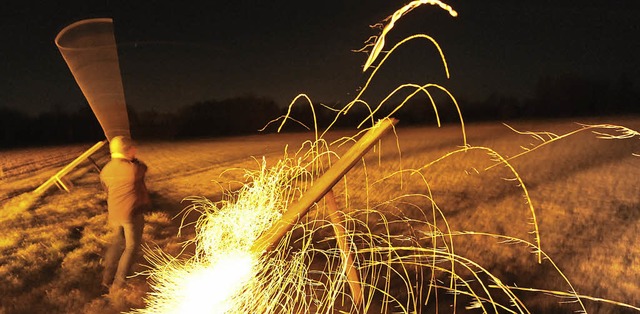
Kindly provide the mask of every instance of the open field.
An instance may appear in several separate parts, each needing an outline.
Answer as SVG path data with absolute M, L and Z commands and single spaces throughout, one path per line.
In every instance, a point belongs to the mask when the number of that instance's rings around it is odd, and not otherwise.
M 68 177 L 75 186 L 69 194 L 54 187 L 27 210 L 19 204 L 27 198 L 25 192 L 33 190 L 61 167 L 92 144 L 1 152 L 2 172 L 0 223 L 4 230 L 0 243 L 0 313 L 111 313 L 145 306 L 141 298 L 149 289 L 143 276 L 133 277 L 130 294 L 119 298 L 102 296 L 99 285 L 102 252 L 106 235 L 106 196 L 100 186 L 97 171 L 91 163 L 84 163 Z M 535 209 L 543 250 L 567 277 L 578 294 L 621 302 L 640 308 L 640 249 L 637 238 L 640 228 L 640 163 L 638 138 L 607 140 L 585 131 L 543 147 L 511 161 L 527 188 Z M 502 166 L 483 171 L 494 163 L 486 152 L 473 150 L 452 156 L 419 171 L 422 175 L 388 175 L 403 169 L 418 169 L 463 145 L 460 125 L 442 127 L 398 128 L 397 139 L 390 135 L 347 175 L 349 200 L 345 202 L 343 185 L 335 186 L 339 203 L 350 208 L 364 208 L 407 194 L 425 195 L 424 178 L 452 231 L 506 235 L 533 241 L 530 211 L 516 182 L 510 181 L 512 174 Z M 146 216 L 144 240 L 149 247 L 158 247 L 170 254 L 180 253 L 183 243 L 193 235 L 193 226 L 186 226 L 178 237 L 180 218 L 174 219 L 188 203 L 180 203 L 187 196 L 204 196 L 213 200 L 220 200 L 222 187 L 232 189 L 245 181 L 243 169 L 258 169 L 263 156 L 270 166 L 282 157 L 286 146 L 292 153 L 306 140 L 313 139 L 313 133 L 284 133 L 208 140 L 204 139 L 176 142 L 142 142 L 138 154 L 149 166 L 148 183 L 155 210 Z M 569 288 L 547 260 L 540 264 L 529 248 L 515 244 L 506 244 L 488 236 L 470 235 L 456 239 L 456 253 L 477 262 L 507 285 L 567 292 Z M 517 134 L 497 122 L 466 125 L 469 145 L 490 147 L 504 157 L 515 155 L 536 141 L 531 137 Z M 579 309 L 575 303 L 561 304 L 562 299 L 539 292 L 517 291 L 518 297 L 534 312 L 571 312 Z M 509 124 L 520 131 L 546 131 L 562 134 L 580 128 L 570 120 L 528 122 L 516 121 Z M 583 119 L 575 122 L 616 124 L 640 131 L 640 117 Z M 583 299 L 589 313 L 637 312 L 629 308 Z M 354 135 L 355 131 L 337 131 L 329 134 L 328 140 Z M 108 156 L 103 152 L 95 155 L 97 165 L 106 163 Z M 141 271 L 146 268 L 140 264 L 135 270 Z

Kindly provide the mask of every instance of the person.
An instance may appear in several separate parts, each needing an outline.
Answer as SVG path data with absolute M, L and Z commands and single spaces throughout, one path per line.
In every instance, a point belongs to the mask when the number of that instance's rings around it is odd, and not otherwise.
M 100 180 L 107 193 L 108 224 L 111 230 L 110 243 L 105 254 L 102 284 L 108 291 L 118 290 L 124 288 L 126 278 L 134 263 L 141 248 L 142 237 L 144 226 L 144 214 L 150 206 L 150 198 L 145 182 L 147 166 L 136 158 L 136 147 L 130 137 L 116 136 L 110 140 L 111 159 L 100 172 Z

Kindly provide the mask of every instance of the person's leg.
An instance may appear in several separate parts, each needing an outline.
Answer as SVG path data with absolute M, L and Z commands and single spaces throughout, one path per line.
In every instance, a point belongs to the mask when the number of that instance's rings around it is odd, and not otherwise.
M 125 248 L 120 258 L 117 270 L 113 284 L 114 286 L 121 287 L 124 283 L 127 276 L 140 250 L 144 225 L 144 219 L 142 215 L 135 216 L 132 222 L 130 223 L 123 224 L 125 243 Z
M 104 268 L 102 281 L 102 285 L 107 286 L 111 285 L 114 279 L 115 274 L 117 269 L 119 259 L 125 243 L 125 239 L 124 232 L 122 226 L 117 226 L 113 225 L 115 226 L 111 226 L 111 233 L 109 236 L 109 243 L 106 252 L 104 260 Z

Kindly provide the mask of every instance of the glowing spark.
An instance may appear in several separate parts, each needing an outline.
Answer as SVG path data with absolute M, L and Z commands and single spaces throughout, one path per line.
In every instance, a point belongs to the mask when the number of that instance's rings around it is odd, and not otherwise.
M 549 132 L 519 131 L 512 127 L 506 124 L 503 124 L 513 131 L 522 135 L 529 135 L 541 143 L 537 145 L 532 144 L 532 148 L 524 148 L 524 151 L 508 158 L 504 158 L 504 162 L 512 160 L 532 152 L 542 147 L 584 131 L 591 130 L 592 133 L 596 134 L 598 139 L 616 139 L 620 140 L 625 139 L 630 139 L 636 137 L 640 138 L 640 133 L 626 127 L 608 124 L 591 125 L 585 124 L 580 124 L 581 128 L 559 135 Z M 596 131 L 597 129 L 608 130 L 615 130 L 619 134 L 613 134 L 602 131 Z M 485 168 L 486 171 L 501 164 L 501 161 Z M 637 154 L 631 154 L 635 156 Z
M 577 297 L 581 299 L 586 299 L 598 302 L 606 303 L 611 304 L 622 307 L 628 308 L 640 312 L 640 307 L 624 303 L 606 299 L 589 296 L 581 295 L 577 295 L 573 293 L 569 293 L 560 291 L 551 291 L 543 289 L 527 288 L 521 287 L 509 286 L 510 289 L 515 290 L 534 292 L 540 292 L 551 295 L 563 298 L 573 299 Z M 493 288 L 495 286 L 491 285 L 489 287 Z
M 396 22 L 403 16 L 412 10 L 421 5 L 425 4 L 438 5 L 443 9 L 449 12 L 451 16 L 456 17 L 457 13 L 453 8 L 437 0 L 418 0 L 410 2 L 396 12 L 385 20 L 389 21 L 383 29 L 382 32 L 379 36 L 373 48 L 369 57 L 365 63 L 363 70 L 364 72 L 368 69 L 378 56 L 382 50 L 385 44 L 385 37 L 388 32 L 394 27 Z

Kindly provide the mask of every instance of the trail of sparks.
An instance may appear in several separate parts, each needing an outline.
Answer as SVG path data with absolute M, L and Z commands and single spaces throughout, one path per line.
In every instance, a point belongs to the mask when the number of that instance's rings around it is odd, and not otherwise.
M 457 16 L 457 12 L 450 6 L 438 0 L 416 0 L 407 4 L 386 19 L 387 23 L 384 27 L 380 35 L 376 39 L 369 57 L 365 63 L 363 71 L 366 71 L 375 61 L 385 45 L 385 40 L 387 33 L 391 31 L 397 21 L 411 11 L 421 5 L 426 4 L 437 5 L 450 13 L 453 17 Z M 448 78 L 448 71 L 447 76 Z
M 215 204 L 203 198 L 192 198 L 193 204 L 187 211 L 198 211 L 201 215 L 196 224 L 195 254 L 185 261 L 169 257 L 159 252 L 147 251 L 147 258 L 156 269 L 150 273 L 151 287 L 155 291 L 147 300 L 148 308 L 134 313 L 225 313 L 238 308 L 234 301 L 246 282 L 255 276 L 258 258 L 250 252 L 251 246 L 260 233 L 280 217 L 289 201 L 301 193 L 301 189 L 304 185 L 295 181 L 304 179 L 306 172 L 303 165 L 293 164 L 293 160 L 284 158 L 276 167 L 266 168 L 264 160 L 260 171 L 256 173 L 247 172 L 253 183 L 245 186 L 235 195 L 228 194 L 226 199 Z

